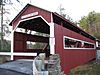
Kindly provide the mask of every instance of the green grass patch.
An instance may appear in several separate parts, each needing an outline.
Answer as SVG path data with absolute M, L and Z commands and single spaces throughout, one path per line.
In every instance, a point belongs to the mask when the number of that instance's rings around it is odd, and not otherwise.
M 84 64 L 86 65 L 79 66 L 71 70 L 70 75 L 100 75 L 100 63 L 98 62 L 99 63 L 95 62 L 91 62 L 93 63 Z

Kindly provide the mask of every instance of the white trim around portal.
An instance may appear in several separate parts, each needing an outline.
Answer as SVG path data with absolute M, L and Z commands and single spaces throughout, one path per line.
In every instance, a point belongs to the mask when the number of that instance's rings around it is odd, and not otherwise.
M 99 47 L 98 41 L 96 41 L 96 47 Z
M 55 42 L 54 29 L 54 23 L 50 22 L 52 23 L 49 23 L 50 27 L 50 36 L 49 40 L 50 50 L 50 54 L 55 54 Z
M 16 53 L 13 53 L 14 46 L 13 48 L 14 44 L 14 32 L 17 28 L 18 26 L 21 22 L 33 19 L 41 17 L 39 18 L 42 18 L 47 24 L 48 25 L 50 24 L 40 15 L 38 16 L 31 17 L 29 18 L 23 19 L 18 22 L 16 26 L 12 31 L 11 33 L 12 37 L 11 42 L 11 60 L 13 60 L 13 56 L 14 54 L 19 55 L 24 55 L 25 54 L 27 57 L 27 54 L 24 53 L 24 54 L 22 53 L 18 53 L 20 54 Z M 30 55 L 31 57 L 32 55 L 32 53 L 30 53 L 28 56 Z M 37 55 L 35 54 L 33 53 L 33 55 Z M 12 24 L 12 26 L 13 26 L 13 25 Z
M 50 37 L 55 37 L 54 34 L 54 23 L 49 23 L 50 27 Z
M 95 44 L 90 42 L 85 41 L 73 38 L 67 36 L 63 36 L 63 44 L 64 49 L 86 49 L 87 50 L 96 49 Z M 69 48 L 65 47 L 65 40 L 64 39 L 67 38 L 73 40 L 79 41 L 83 43 L 86 43 L 94 45 L 94 48 Z
M 32 13 L 31 13 L 21 16 L 21 19 L 29 18 L 30 17 L 35 16 L 39 14 L 38 12 L 34 12 Z
M 10 57 L 11 53 L 12 52 L 0 52 L 0 55 L 9 55 Z
M 13 60 L 13 55 L 14 43 L 14 32 L 12 32 L 11 35 L 11 60 Z
M 37 56 L 37 53 L 30 53 L 18 52 L 14 52 L 12 57 L 15 56 Z M 0 52 L 0 55 L 7 55 L 11 56 L 13 54 L 10 52 Z
M 20 23 L 24 21 L 27 21 L 32 19 L 39 18 L 39 17 L 43 19 L 47 24 L 48 25 L 50 24 L 40 15 L 38 16 L 37 16 L 29 18 L 23 19 L 18 22 L 16 26 L 13 30 L 12 32 L 14 32 L 17 28 Z
M 16 56 L 37 56 L 37 53 L 23 53 L 19 52 L 21 53 L 17 52 L 14 52 L 13 55 Z
M 53 14 L 51 12 L 51 21 L 53 24 Z

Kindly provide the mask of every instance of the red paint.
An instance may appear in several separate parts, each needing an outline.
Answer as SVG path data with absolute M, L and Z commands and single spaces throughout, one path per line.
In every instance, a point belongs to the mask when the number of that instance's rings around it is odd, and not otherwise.
M 54 28 L 55 42 L 55 52 L 60 55 L 62 70 L 67 74 L 69 73 L 71 69 L 77 66 L 88 62 L 96 57 L 96 50 L 90 49 L 92 50 L 84 49 L 86 50 L 80 49 L 73 49 L 67 50 L 69 49 L 64 49 L 63 42 L 63 36 L 67 36 L 73 38 L 89 42 L 96 44 L 94 43 L 97 41 L 93 40 L 93 38 L 93 37 L 76 26 L 73 25 L 73 23 L 71 23 L 67 20 L 60 16 L 54 13 L 52 13 L 43 9 L 30 5 L 27 5 L 11 23 L 14 29 L 15 27 L 21 19 L 21 16 L 34 12 L 39 12 L 39 16 L 40 15 L 49 23 L 51 23 L 51 14 L 55 14 L 52 19 L 53 19 L 54 24 Z M 15 32 L 14 35 L 14 52 L 36 52 L 40 53 L 43 52 L 42 50 L 38 49 L 39 50 L 30 49 L 26 49 L 26 41 L 33 41 L 38 42 L 36 41 L 49 43 L 49 38 L 44 37 L 40 37 L 31 35 L 27 35 L 22 33 Z M 14 56 L 14 59 L 21 59 L 23 58 L 30 59 L 32 58 L 33 60 L 33 57 L 27 57 L 23 56 L 23 57 L 18 56 Z M 73 30 L 70 29 L 71 28 L 70 24 L 71 25 L 73 26 L 71 27 L 77 29 L 77 31 Z M 89 35 L 86 37 L 82 35 L 81 32 L 87 35 Z M 45 51 L 43 51 L 49 55 L 49 50 Z M 67 23 L 65 27 L 65 24 L 64 23 Z M 68 29 L 67 27 L 69 27 L 69 29 Z M 92 40 L 91 38 L 89 38 L 92 37 Z M 89 37 L 88 36 L 91 36 Z
M 27 41 L 40 42 L 49 43 L 49 38 L 47 37 L 38 36 L 34 35 L 26 34 L 24 33 L 14 32 L 14 52 L 28 52 L 28 50 L 26 47 L 26 43 Z M 34 51 L 30 50 L 29 51 L 30 53 L 31 51 L 34 52 L 36 51 L 32 50 Z M 39 51 L 39 50 L 40 49 L 36 50 Z
M 68 74 L 69 71 L 73 68 L 77 66 L 88 62 L 96 57 L 96 51 L 94 50 L 86 50 L 88 49 L 83 50 L 79 49 L 81 50 L 77 49 L 79 50 L 75 49 L 71 49 L 67 50 L 69 49 L 64 49 L 63 44 L 63 36 L 67 36 L 82 40 L 87 41 L 93 43 L 96 41 L 92 40 L 87 40 L 89 39 L 79 34 L 74 32 L 59 25 L 55 24 L 55 38 L 56 42 L 55 47 L 56 53 L 60 54 L 61 62 L 62 67 L 65 73 Z
M 35 12 L 36 12 L 40 13 L 37 15 L 40 15 L 48 21 L 46 22 L 51 22 L 51 12 L 44 10 L 35 6 L 33 6 L 29 4 L 25 6 L 27 7 L 23 9 L 20 13 L 21 14 L 18 14 L 16 18 L 9 24 L 12 24 L 13 26 L 13 30 L 15 28 L 18 23 L 21 19 L 22 16 L 25 15 Z

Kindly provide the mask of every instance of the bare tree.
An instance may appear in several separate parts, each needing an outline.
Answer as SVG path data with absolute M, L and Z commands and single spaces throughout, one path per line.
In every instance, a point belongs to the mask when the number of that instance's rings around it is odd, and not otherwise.
M 59 9 L 59 14 L 64 17 L 66 17 L 66 14 L 64 12 L 65 10 L 62 6 L 61 4 L 58 9 Z
M 11 20 L 7 19 L 5 22 L 5 25 L 4 22 L 4 17 L 5 13 L 6 13 L 10 14 L 9 13 L 8 9 L 6 12 L 6 9 L 3 7 L 6 5 L 11 4 L 9 5 L 13 4 L 11 0 L 0 0 L 0 8 L 1 14 L 0 12 L 1 18 L 1 23 L 0 28 L 1 26 L 0 32 L 1 30 L 0 34 L 1 38 L 0 40 L 1 40 L 0 44 L 1 42 L 0 46 L 1 44 L 1 50 L 5 49 L 4 48 L 4 36 L 9 33 L 10 33 L 9 29 L 7 25 L 7 23 Z M 15 1 L 19 2 L 21 1 L 17 0 Z

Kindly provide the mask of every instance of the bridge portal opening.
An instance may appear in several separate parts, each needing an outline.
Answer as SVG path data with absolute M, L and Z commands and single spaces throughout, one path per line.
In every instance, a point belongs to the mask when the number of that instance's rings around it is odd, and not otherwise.
M 22 53 L 37 53 L 37 55 L 40 53 L 45 53 L 47 57 L 48 56 L 50 55 L 50 54 L 49 37 L 50 39 L 50 27 L 42 17 L 38 17 L 36 18 L 31 18 L 20 21 L 15 31 L 14 32 L 14 41 L 13 52 Z M 17 56 L 18 60 L 20 57 L 16 55 L 15 54 L 15 59 Z

